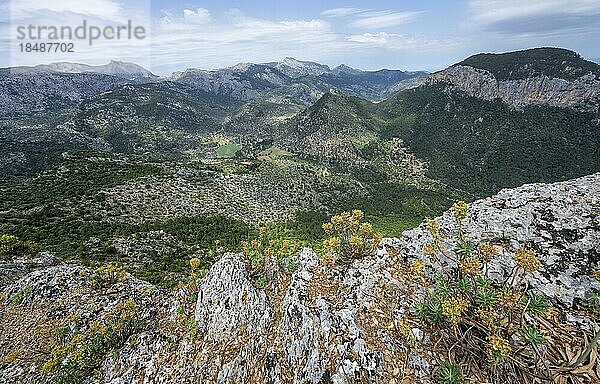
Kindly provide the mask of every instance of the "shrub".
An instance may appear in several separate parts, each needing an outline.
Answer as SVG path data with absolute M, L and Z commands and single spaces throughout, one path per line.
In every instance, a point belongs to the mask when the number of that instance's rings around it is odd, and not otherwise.
M 458 384 L 462 383 L 464 379 L 464 375 L 458 366 L 446 362 L 441 365 L 436 374 L 435 377 L 438 384 Z
M 8 259 L 14 257 L 33 257 L 41 250 L 40 246 L 34 243 L 27 241 L 21 241 L 18 237 L 4 234 L 0 236 L 0 258 Z
M 139 318 L 137 304 L 132 300 L 127 300 L 118 304 L 101 318 L 86 325 L 81 322 L 79 316 L 72 315 L 65 319 L 62 326 L 58 329 L 55 341 L 51 345 L 49 358 L 42 366 L 41 373 L 50 378 L 53 383 L 62 384 L 77 384 L 83 382 L 94 370 L 108 352 L 119 348 L 124 344 L 128 337 L 142 327 L 142 323 Z
M 516 352 L 529 348 L 531 358 L 539 359 L 538 349 L 546 343 L 546 337 L 536 326 L 536 318 L 545 314 L 550 306 L 544 297 L 529 290 L 523 280 L 526 276 L 539 270 L 541 266 L 534 250 L 524 247 L 519 248 L 515 253 L 515 266 L 512 272 L 503 282 L 494 283 L 487 276 L 488 263 L 500 253 L 500 248 L 492 244 L 484 242 L 477 244 L 470 242 L 464 232 L 463 221 L 468 215 L 468 206 L 464 203 L 460 202 L 453 205 L 452 209 L 457 229 L 457 243 L 452 251 L 448 251 L 438 222 L 434 220 L 426 220 L 426 226 L 434 239 L 423 247 L 423 254 L 444 273 L 437 274 L 432 280 L 421 277 L 428 288 L 423 299 L 415 303 L 414 309 L 417 316 L 424 322 L 435 328 L 443 346 L 457 354 L 467 354 L 480 353 L 482 359 L 486 356 L 495 365 L 506 362 L 511 359 L 522 358 L 522 352 L 517 357 Z M 451 379 L 457 377 L 450 365 L 444 365 L 438 372 L 438 382 L 458 382 Z M 456 267 L 449 267 L 442 259 L 453 261 Z M 409 269 L 415 269 L 413 261 Z
M 324 223 L 322 227 L 327 237 L 323 244 L 324 252 L 322 256 L 322 262 L 325 264 L 348 263 L 355 259 L 366 257 L 375 253 L 381 240 L 381 234 L 373 232 L 372 224 L 366 222 L 362 222 L 363 216 L 363 212 L 359 210 L 354 210 L 351 212 L 344 212 L 331 218 L 330 222 Z
M 124 280 L 126 275 L 126 271 L 120 266 L 112 264 L 108 264 L 100 267 L 96 269 L 89 279 L 90 285 L 96 288 L 107 288 Z
M 18 290 L 13 296 L 11 300 L 11 302 L 15 303 L 20 304 L 28 297 L 32 294 L 32 286 L 30 285 L 26 285 Z
M 282 238 L 270 231 L 265 227 L 260 227 L 258 237 L 249 241 L 242 242 L 242 246 L 244 253 L 248 260 L 250 276 L 254 279 L 259 287 L 263 288 L 269 284 L 279 273 L 290 274 L 294 272 L 297 268 L 297 257 L 301 247 L 300 241 Z

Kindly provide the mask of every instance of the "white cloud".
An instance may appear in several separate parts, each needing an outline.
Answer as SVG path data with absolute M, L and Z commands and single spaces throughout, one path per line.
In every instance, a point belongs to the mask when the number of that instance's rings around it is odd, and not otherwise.
M 204 8 L 188 8 L 162 12 L 147 28 L 149 37 L 143 41 L 98 41 L 91 47 L 85 42 L 76 44 L 76 53 L 41 55 L 14 54 L 18 51 L 17 41 L 12 39 L 8 65 L 31 65 L 56 61 L 83 62 L 93 64 L 102 64 L 112 59 L 136 62 L 160 74 L 167 75 L 174 70 L 181 70 L 189 67 L 204 68 L 219 68 L 242 62 L 264 62 L 276 60 L 289 56 L 331 64 L 364 62 L 373 67 L 379 66 L 376 55 L 381 54 L 390 57 L 388 50 L 423 52 L 437 42 L 423 38 L 382 33 L 349 34 L 336 29 L 325 17 L 302 19 L 272 19 L 252 17 L 235 8 L 217 16 Z M 145 15 L 131 7 L 132 2 L 149 4 L 149 0 L 131 0 L 125 3 L 120 0 L 103 0 L 87 7 L 80 4 L 62 13 L 62 5 L 52 4 L 53 10 L 46 9 L 41 1 L 27 0 L 14 0 L 21 2 L 20 12 L 25 12 L 26 19 L 20 20 L 18 24 L 28 24 L 30 20 L 39 25 L 81 25 L 83 18 L 96 25 L 121 24 L 134 14 L 143 18 L 133 18 L 134 23 L 150 21 L 149 8 Z M 405 13 L 352 8 L 327 12 L 323 16 L 347 15 L 349 22 L 365 20 L 362 25 L 366 28 L 375 17 L 378 24 L 371 32 L 379 32 L 379 27 L 405 21 L 411 17 Z M 402 59 L 392 59 L 399 63 Z
M 367 11 L 366 9 L 355 8 L 349 7 L 343 7 L 341 8 L 335 8 L 326 10 L 321 13 L 321 15 L 329 17 L 341 17 L 348 16 L 361 13 Z
M 126 5 L 119 1 L 109 0 L 84 1 L 80 0 L 43 1 L 39 0 L 13 0 L 9 3 L 1 4 L 10 16 L 10 23 L 2 25 L 1 33 L 10 37 L 10 41 L 2 48 L 9 53 L 7 62 L 9 66 L 28 65 L 60 61 L 79 62 L 94 64 L 103 64 L 112 59 L 137 62 L 146 66 L 151 65 L 151 37 L 150 0 L 129 0 Z M 67 38 L 51 42 L 73 43 L 73 52 L 61 52 L 60 50 L 42 53 L 22 53 L 18 44 L 38 42 L 28 35 L 24 38 L 19 38 L 17 31 L 20 26 L 33 25 L 39 27 L 57 27 L 68 26 L 74 29 L 83 26 L 84 20 L 87 26 L 101 29 L 107 26 L 126 26 L 130 19 L 134 28 L 140 26 L 146 29 L 145 39 L 129 38 L 125 36 L 120 39 L 95 38 L 90 46 L 89 29 L 85 32 L 88 38 L 71 40 Z M 47 37 L 47 29 L 34 29 L 31 35 L 35 37 L 39 34 L 46 42 L 50 42 Z
M 243 61 L 250 61 L 254 62 L 269 61 L 287 56 L 306 57 L 330 57 L 347 52 L 348 44 L 340 34 L 335 33 L 329 23 L 321 19 L 303 20 L 272 20 L 250 17 L 238 9 L 233 9 L 226 12 L 224 20 L 201 25 L 193 22 L 178 14 L 163 11 L 163 16 L 153 32 L 153 55 L 162 67 L 190 67 L 213 68 L 234 64 Z
M 183 17 L 187 22 L 195 24 L 205 24 L 211 22 L 212 20 L 210 13 L 207 9 L 201 8 L 196 9 L 198 10 L 184 9 L 183 13 Z
M 462 41 L 458 39 L 432 39 L 422 36 L 413 36 L 401 34 L 397 34 L 382 32 L 377 33 L 367 33 L 356 35 L 349 35 L 346 40 L 360 44 L 364 47 L 373 48 L 381 48 L 393 50 L 404 50 L 414 52 L 428 51 L 442 49 L 451 49 L 462 45 Z
M 392 27 L 408 23 L 413 20 L 419 15 L 423 13 L 423 11 L 404 11 L 404 12 L 388 10 L 384 10 L 378 11 L 374 10 L 348 7 L 336 8 L 326 10 L 321 13 L 322 15 L 335 18 L 352 16 L 354 20 L 349 23 L 349 26 L 353 28 L 368 29 L 378 29 Z
M 121 18 L 123 8 L 121 4 L 115 1 L 109 0 L 96 0 L 92 1 L 70 0 L 53 1 L 43 0 L 11 0 L 9 6 L 12 20 L 25 19 L 34 15 L 44 13 L 65 13 L 76 14 L 100 18 L 107 20 L 116 20 Z
M 597 30 L 600 25 L 599 19 L 600 15 L 600 0 L 531 0 L 527 1 L 519 0 L 470 0 L 469 5 L 470 21 L 465 25 L 488 31 L 508 35 L 527 35 L 531 36 L 559 34 L 568 31 L 583 31 L 592 29 Z
M 413 20 L 419 15 L 423 13 L 422 11 L 396 12 L 392 11 L 372 11 L 359 14 L 357 19 L 348 24 L 352 27 L 366 29 L 378 29 L 392 27 L 408 23 Z

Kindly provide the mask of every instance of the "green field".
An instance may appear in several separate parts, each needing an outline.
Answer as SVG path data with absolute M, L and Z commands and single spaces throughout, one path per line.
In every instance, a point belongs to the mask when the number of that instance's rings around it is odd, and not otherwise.
M 238 144 L 228 144 L 220 146 L 217 150 L 217 156 L 221 158 L 233 158 L 242 149 L 242 145 Z

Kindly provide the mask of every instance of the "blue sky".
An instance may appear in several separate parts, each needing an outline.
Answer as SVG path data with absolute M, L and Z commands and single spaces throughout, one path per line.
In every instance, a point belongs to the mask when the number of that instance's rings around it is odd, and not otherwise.
M 1 22 L 0 54 L 5 60 L 0 65 L 32 65 L 54 61 L 71 61 L 101 64 L 111 59 L 136 62 L 163 76 L 189 67 L 214 68 L 234 65 L 239 62 L 260 62 L 280 60 L 287 56 L 324 63 L 334 67 L 342 63 L 364 69 L 438 70 L 477 52 L 499 52 L 539 46 L 558 46 L 572 49 L 591 59 L 600 57 L 600 0 L 489 0 L 425 1 L 289 1 L 257 0 L 253 1 L 141 0 L 63 0 L 56 2 L 45 0 L 3 0 L 0 5 L 3 18 Z M 16 28 L 21 25 L 78 25 L 84 19 L 101 26 L 122 24 L 129 20 L 148 29 L 147 38 L 142 41 L 98 41 L 92 46 L 77 41 L 75 53 L 26 54 L 19 51 L 20 40 L 15 39 Z

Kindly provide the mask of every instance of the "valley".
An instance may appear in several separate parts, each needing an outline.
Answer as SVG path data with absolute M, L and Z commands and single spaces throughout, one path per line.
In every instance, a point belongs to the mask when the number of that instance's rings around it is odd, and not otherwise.
M 360 208 L 384 236 L 395 236 L 448 208 L 456 200 L 468 201 L 529 182 L 555 182 L 589 174 L 600 169 L 600 138 L 597 81 L 590 78 L 589 92 L 579 92 L 580 101 L 560 106 L 541 100 L 519 107 L 468 90 L 465 80 L 452 74 L 464 67 L 466 72 L 491 70 L 479 87 L 498 87 L 509 75 L 492 71 L 495 60 L 507 60 L 506 56 L 488 56 L 484 65 L 476 55 L 455 67 L 430 75 L 393 71 L 366 72 L 343 66 L 335 68 L 289 58 L 277 63 L 239 65 L 216 71 L 188 70 L 163 79 L 131 64 L 113 62 L 107 67 L 83 67 L 63 64 L 14 69 L 0 80 L 0 95 L 8 95 L 17 75 L 20 80 L 31 78 L 43 83 L 43 94 L 20 83 L 20 97 L 29 98 L 18 107 L 5 103 L 0 120 L 1 185 L 0 194 L 2 232 L 37 242 L 64 258 L 82 260 L 90 266 L 123 259 L 133 272 L 158 284 L 173 285 L 189 258 L 196 254 L 209 265 L 208 253 L 215 242 L 237 251 L 242 241 L 252 238 L 261 225 L 319 249 L 322 237 L 321 223 L 337 212 Z M 597 73 L 599 66 L 564 50 L 541 53 L 552 60 L 570 59 L 567 70 L 546 73 L 549 64 L 538 65 L 540 50 L 505 54 L 512 60 L 538 69 L 518 76 L 551 76 L 565 82 L 577 82 Z M 132 238 L 150 238 L 168 246 L 167 255 L 131 256 L 122 244 Z M 69 86 L 81 88 L 80 81 L 97 84 L 80 95 L 71 94 Z

